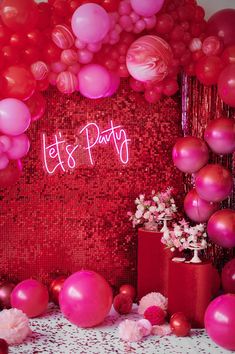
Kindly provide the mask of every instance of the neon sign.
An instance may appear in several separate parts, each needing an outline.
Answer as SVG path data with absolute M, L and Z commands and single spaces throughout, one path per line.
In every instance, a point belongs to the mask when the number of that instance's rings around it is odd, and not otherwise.
M 76 168 L 77 164 L 84 162 L 84 151 L 87 156 L 85 160 L 88 161 L 88 165 L 94 165 L 94 154 L 95 148 L 99 145 L 108 145 L 112 146 L 122 164 L 127 164 L 129 160 L 129 150 L 128 143 L 131 141 L 127 137 L 126 131 L 121 125 L 115 126 L 111 120 L 108 129 L 102 130 L 100 128 L 96 123 L 89 123 L 80 130 L 77 135 L 75 135 L 76 140 L 75 144 L 70 144 L 63 136 L 61 132 L 54 134 L 52 140 L 48 143 L 48 138 L 46 133 L 42 133 L 42 158 L 45 171 L 49 174 L 53 174 L 58 170 L 64 172 Z

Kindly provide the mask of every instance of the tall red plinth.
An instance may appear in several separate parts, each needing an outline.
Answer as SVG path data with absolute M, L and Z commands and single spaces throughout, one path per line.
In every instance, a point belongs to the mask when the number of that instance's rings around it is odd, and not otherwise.
M 168 277 L 169 261 L 173 255 L 171 251 L 167 249 L 165 245 L 161 243 L 161 239 L 163 235 L 161 232 L 149 231 L 141 227 L 138 231 L 138 264 L 137 275 L 138 283 L 137 287 L 138 295 L 138 299 L 151 292 L 159 292 L 166 296 L 168 292 Z
M 210 302 L 212 297 L 212 292 L 213 274 L 211 262 L 207 261 L 198 264 L 188 263 L 181 263 L 170 260 L 169 265 L 169 274 L 168 297 L 168 311 L 170 315 L 174 314 L 176 312 L 183 312 L 189 319 L 193 328 L 204 328 L 204 316 L 206 309 Z

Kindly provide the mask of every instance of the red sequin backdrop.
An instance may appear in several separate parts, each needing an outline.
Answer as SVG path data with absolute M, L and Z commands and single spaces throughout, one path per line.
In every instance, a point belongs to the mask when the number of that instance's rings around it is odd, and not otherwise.
M 93 100 L 84 99 L 78 94 L 67 96 L 52 90 L 47 94 L 48 108 L 46 115 L 39 121 L 31 125 L 29 133 L 31 140 L 31 148 L 27 157 L 23 159 L 24 169 L 21 179 L 15 186 L 1 191 L 0 228 L 0 253 L 1 257 L 0 273 L 18 281 L 32 276 L 47 283 L 56 274 L 64 273 L 68 274 L 84 268 L 95 270 L 101 273 L 112 285 L 117 286 L 125 282 L 136 283 L 136 262 L 137 240 L 136 234 L 128 220 L 127 211 L 135 209 L 134 200 L 139 193 L 163 189 L 171 185 L 182 192 L 183 186 L 182 174 L 174 168 L 171 158 L 171 151 L 177 137 L 182 135 L 181 124 L 181 103 L 179 95 L 174 98 L 166 99 L 155 105 L 148 104 L 140 94 L 130 91 L 124 82 L 117 95 L 112 98 Z M 112 148 L 100 146 L 95 149 L 95 166 L 80 165 L 74 170 L 68 173 L 49 175 L 45 173 L 42 165 L 40 133 L 43 131 L 50 135 L 60 130 L 70 142 L 74 142 L 77 130 L 90 122 L 96 122 L 101 128 L 106 129 L 111 119 L 118 125 L 122 124 L 131 140 L 129 145 L 130 153 L 129 163 L 125 166 L 121 164 Z

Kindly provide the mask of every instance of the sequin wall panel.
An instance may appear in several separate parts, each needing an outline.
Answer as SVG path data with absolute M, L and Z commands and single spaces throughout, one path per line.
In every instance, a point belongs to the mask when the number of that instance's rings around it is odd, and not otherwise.
M 115 97 L 106 99 L 94 100 L 83 99 L 78 93 L 68 97 L 53 90 L 47 93 L 48 108 L 47 113 L 40 121 L 33 123 L 30 129 L 31 147 L 29 154 L 23 161 L 24 167 L 23 174 L 18 184 L 1 192 L 1 237 L 0 248 L 1 256 L 0 273 L 19 280 L 33 276 L 48 283 L 54 274 L 64 273 L 68 274 L 83 268 L 95 270 L 101 273 L 114 286 L 127 282 L 135 283 L 136 275 L 136 260 L 137 242 L 136 233 L 128 220 L 127 211 L 135 209 L 134 200 L 139 193 L 162 189 L 172 185 L 180 191 L 183 187 L 182 176 L 173 166 L 171 158 L 171 150 L 177 137 L 181 135 L 180 97 L 168 98 L 156 105 L 148 105 L 140 94 L 129 91 L 125 82 Z M 47 143 L 52 144 L 55 133 L 71 145 L 81 144 L 85 147 L 86 134 L 79 134 L 89 121 L 95 123 L 93 127 L 97 133 L 98 125 L 100 132 L 109 128 L 111 119 L 115 126 L 122 125 L 129 140 L 129 160 L 127 164 L 123 164 L 114 143 L 109 142 L 93 146 L 90 157 L 88 150 L 76 149 L 75 154 L 77 158 L 76 167 L 72 170 L 61 173 L 58 168 L 52 176 L 46 173 L 43 167 L 42 156 L 42 132 Z M 61 150 L 65 151 L 66 146 L 61 146 Z

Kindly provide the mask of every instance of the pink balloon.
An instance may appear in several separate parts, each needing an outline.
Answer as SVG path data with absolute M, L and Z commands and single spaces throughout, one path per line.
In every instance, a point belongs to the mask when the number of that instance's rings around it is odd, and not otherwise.
M 46 63 L 42 61 L 37 61 L 31 65 L 31 71 L 33 75 L 36 80 L 43 80 L 47 77 L 49 73 L 49 69 Z
M 36 317 L 43 313 L 47 309 L 49 298 L 47 288 L 43 284 L 36 280 L 32 279 L 28 279 L 19 283 L 13 290 L 11 294 L 11 306 L 18 309 L 23 311 L 27 316 L 31 318 Z
M 230 118 L 219 118 L 211 121 L 206 128 L 204 135 L 204 138 L 207 143 L 214 152 L 220 154 L 226 154 L 233 153 L 235 150 L 235 120 Z
M 206 201 L 200 198 L 195 188 L 194 188 L 189 191 L 184 200 L 184 208 L 185 212 L 190 219 L 196 222 L 202 223 L 207 221 L 213 213 L 219 209 L 219 204 Z
M 233 107 L 235 107 L 235 64 L 230 64 L 225 67 L 225 68 L 221 73 L 218 80 L 218 93 L 221 99 L 227 104 Z
M 56 25 L 52 32 L 52 39 L 53 41 L 57 46 L 58 47 L 62 49 L 68 49 L 72 47 L 74 43 L 74 39 L 73 35 L 68 27 L 64 25 Z
M 65 281 L 59 296 L 59 302 L 61 311 L 68 320 L 77 326 L 85 328 L 89 327 L 93 327 L 103 322 L 104 319 L 108 314 L 111 308 L 112 302 L 112 291 L 109 285 L 101 275 L 92 271 L 84 270 L 73 274 L 68 278 Z
M 2 152 L 6 152 L 10 147 L 12 143 L 12 142 L 11 138 L 5 135 L 1 135 L 3 136 L 0 136 L 0 140 L 1 150 Z
M 74 64 L 68 67 L 68 71 L 69 71 L 75 74 L 76 76 L 80 70 L 81 67 L 79 63 L 75 63 L 77 64 Z
M 11 140 L 11 147 L 8 149 L 7 154 L 8 158 L 12 160 L 16 160 L 21 158 L 27 155 L 28 152 L 30 147 L 30 142 L 26 134 L 20 134 L 22 135 L 12 137 Z
M 201 198 L 207 201 L 215 202 L 219 202 L 227 198 L 231 194 L 233 186 L 233 179 L 230 171 L 222 166 L 218 164 L 209 164 L 204 167 L 197 173 L 196 178 L 195 184 L 197 192 Z
M 228 350 L 235 350 L 235 337 L 234 333 L 235 323 L 235 294 L 225 294 L 227 295 L 222 295 L 214 299 L 209 305 L 206 311 L 204 319 L 206 332 L 213 341 L 218 345 Z
M 178 139 L 173 148 L 172 155 L 173 161 L 176 167 L 183 172 L 192 173 L 197 172 L 201 168 L 208 162 L 209 156 L 208 148 L 203 140 L 196 137 L 189 136 Z
M 208 222 L 207 229 L 208 235 L 211 240 L 222 247 L 227 248 L 235 247 L 235 210 L 229 209 L 224 209 L 216 212 L 211 216 Z
M 146 27 L 147 29 L 151 29 L 155 27 L 157 21 L 156 16 L 150 16 L 152 17 L 148 17 L 144 18 L 144 23 L 145 21 Z
M 50 67 L 53 72 L 58 74 L 59 73 L 65 71 L 66 71 L 67 67 L 67 65 L 60 61 L 56 62 L 53 62 Z
M 72 29 L 76 37 L 77 37 L 82 41 L 88 43 L 95 43 L 103 40 L 110 28 L 110 22 L 109 17 L 107 13 L 104 8 L 99 5 L 92 3 L 88 3 L 78 7 L 78 8 L 74 13 L 71 21 Z
M 57 78 L 57 82 L 56 84 L 59 91 L 66 94 L 70 94 L 77 90 L 78 88 L 78 80 L 76 76 L 72 72 L 68 71 L 64 71 L 64 72 L 59 73 Z
M 94 99 L 103 97 L 108 90 L 109 90 L 111 83 L 111 78 L 109 73 L 107 69 L 104 67 L 100 65 L 96 64 L 89 64 L 82 67 L 78 75 L 79 83 L 79 88 L 82 95 L 88 98 L 92 98 Z
M 102 47 L 102 43 L 100 42 L 96 43 L 92 43 L 88 44 L 87 48 L 90 52 L 95 53 L 99 51 L 100 51 L 101 47 Z
M 103 97 L 109 97 L 113 95 L 118 90 L 120 83 L 120 77 L 114 72 L 110 72 L 111 85 L 110 86 L 108 90 Z
M 21 101 L 17 99 L 12 98 L 8 98 L 0 101 L 0 131 L 5 134 L 13 136 L 21 134 L 26 131 L 30 124 L 31 117 L 30 112 L 27 106 Z
M 65 49 L 67 50 L 63 50 L 61 54 L 61 62 L 64 64 L 69 66 L 74 64 L 78 62 L 78 56 L 77 51 L 76 51 L 72 49 Z
M 8 165 L 9 163 L 9 159 L 6 153 L 2 153 L 0 156 L 0 170 L 4 170 Z
M 137 14 L 145 17 L 149 17 L 156 14 L 156 13 L 160 11 L 163 5 L 164 1 L 165 0 L 131 0 L 131 5 L 133 9 Z
M 210 36 L 211 35 L 217 36 L 221 38 L 226 46 L 230 45 L 235 44 L 235 35 L 234 37 L 235 29 L 235 9 L 224 9 L 217 12 L 210 17 L 207 23 L 207 30 L 206 34 Z
M 222 270 L 222 276 L 221 274 L 222 279 L 222 283 L 223 289 L 226 293 L 231 293 L 235 294 L 235 258 L 233 258 L 233 259 L 226 263 Z
M 87 49 L 82 49 L 78 51 L 78 59 L 79 63 L 83 64 L 87 64 L 91 62 L 93 58 L 93 56 L 94 54 Z
M 161 38 L 156 36 L 149 35 L 141 37 L 132 43 L 127 53 L 126 62 L 128 70 L 131 76 L 138 80 L 143 82 L 150 81 L 158 82 L 163 80 L 167 76 L 169 67 L 171 63 L 173 58 L 171 49 L 168 43 Z

